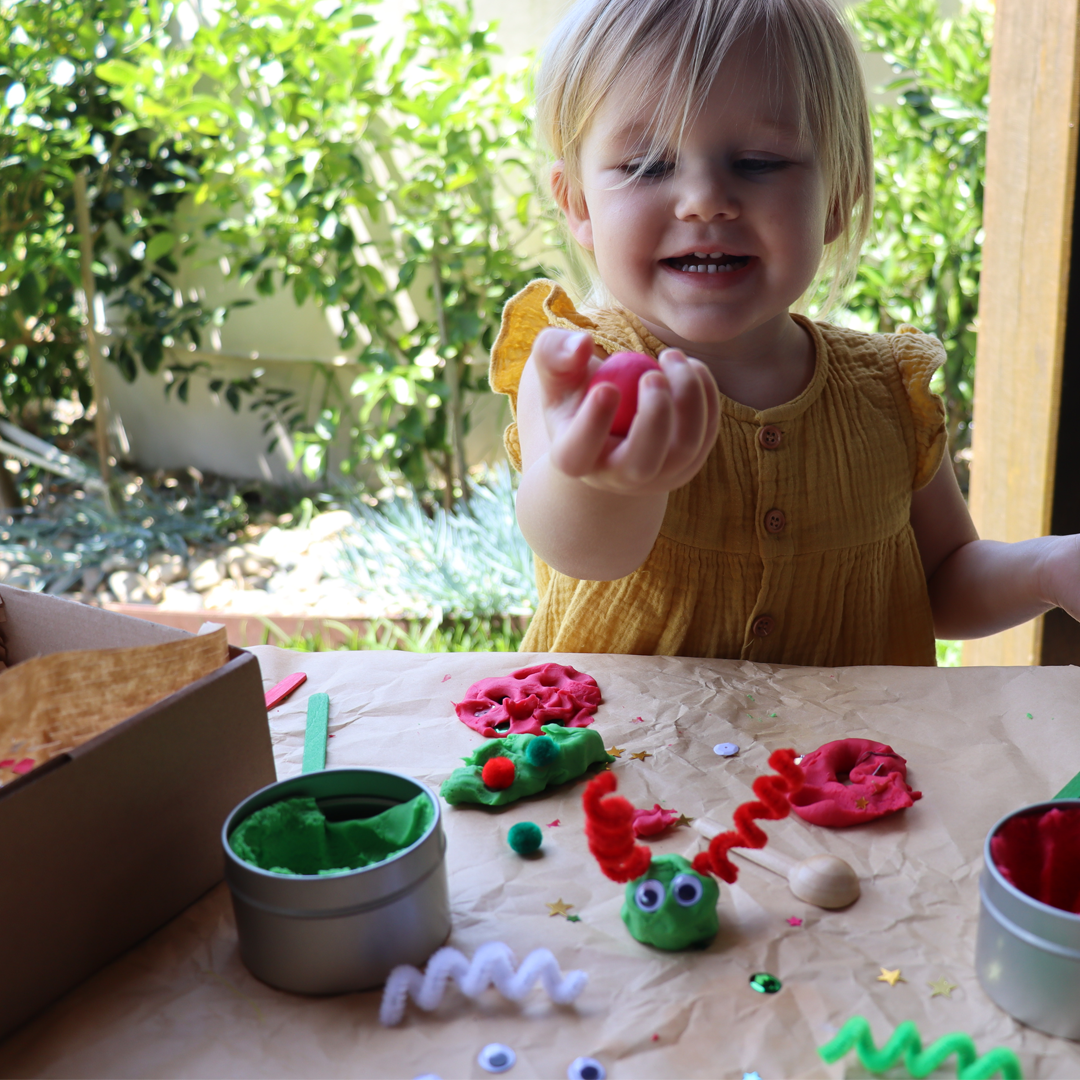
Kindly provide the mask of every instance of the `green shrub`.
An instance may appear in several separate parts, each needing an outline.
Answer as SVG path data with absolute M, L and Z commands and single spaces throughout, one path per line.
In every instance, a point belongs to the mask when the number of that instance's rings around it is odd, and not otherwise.
M 847 303 L 847 320 L 886 333 L 905 321 L 940 337 L 947 354 L 942 383 L 950 440 L 962 486 L 966 492 L 980 276 L 992 9 L 988 2 L 966 0 L 955 18 L 942 18 L 937 0 L 865 0 L 850 10 L 853 27 L 864 50 L 881 54 L 897 74 L 885 91 L 898 96 L 895 104 L 879 104 L 873 111 L 876 175 L 874 239 L 865 249 L 856 281 Z

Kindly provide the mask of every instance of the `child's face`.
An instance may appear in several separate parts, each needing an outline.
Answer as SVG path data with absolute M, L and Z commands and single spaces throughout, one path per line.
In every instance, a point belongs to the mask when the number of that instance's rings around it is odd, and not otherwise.
M 563 207 L 577 242 L 594 252 L 600 277 L 615 299 L 637 315 L 664 342 L 693 352 L 695 346 L 724 345 L 786 316 L 787 310 L 808 288 L 820 263 L 824 244 L 835 238 L 838 228 L 828 215 L 826 184 L 813 147 L 799 136 L 799 112 L 790 90 L 780 95 L 765 70 L 760 49 L 731 53 L 696 120 L 687 131 L 677 161 L 672 151 L 651 162 L 643 177 L 625 183 L 648 149 L 651 102 L 635 103 L 631 81 L 610 93 L 583 139 L 581 158 L 581 198 Z

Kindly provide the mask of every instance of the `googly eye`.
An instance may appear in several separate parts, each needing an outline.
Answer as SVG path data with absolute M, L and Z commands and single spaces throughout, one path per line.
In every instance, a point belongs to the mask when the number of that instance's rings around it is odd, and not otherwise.
M 606 1080 L 606 1071 L 601 1063 L 593 1057 L 578 1057 L 569 1065 L 567 1073 L 568 1080 Z
M 503 1044 L 491 1043 L 482 1048 L 478 1056 L 478 1063 L 485 1071 L 493 1073 L 502 1073 L 510 1069 L 516 1063 L 516 1055 L 511 1048 Z
M 689 874 L 677 874 L 672 882 L 672 892 L 678 904 L 685 907 L 693 906 L 701 900 L 703 893 L 703 885 L 699 878 Z
M 664 886 L 659 880 L 649 879 L 637 886 L 634 896 L 638 908 L 647 913 L 655 912 L 663 905 L 666 895 Z

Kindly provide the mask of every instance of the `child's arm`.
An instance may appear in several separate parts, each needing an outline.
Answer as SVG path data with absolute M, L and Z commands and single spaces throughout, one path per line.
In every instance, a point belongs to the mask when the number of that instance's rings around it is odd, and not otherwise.
M 952 639 L 974 638 L 992 634 L 1031 619 L 1058 605 L 1075 618 L 1080 618 L 1080 536 L 1053 536 L 1012 543 L 979 539 L 947 457 L 932 482 L 912 496 L 911 519 L 927 579 L 937 637 Z
M 704 365 L 672 349 L 660 354 L 663 371 L 646 373 L 639 385 L 638 410 L 628 435 L 621 439 L 608 434 L 620 398 L 616 387 L 602 383 L 586 393 L 589 376 L 601 363 L 587 334 L 547 328 L 538 336 L 520 382 L 517 411 L 523 474 L 517 497 L 517 516 L 523 534 L 536 554 L 558 571 L 583 580 L 613 580 L 631 573 L 645 561 L 658 535 L 670 491 L 688 482 L 699 471 L 715 441 L 719 412 L 718 390 Z

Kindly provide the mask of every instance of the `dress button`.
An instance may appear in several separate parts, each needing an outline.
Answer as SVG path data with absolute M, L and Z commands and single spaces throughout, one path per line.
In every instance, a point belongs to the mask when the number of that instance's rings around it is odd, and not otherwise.
M 786 522 L 786 517 L 782 510 L 774 508 L 767 512 L 764 518 L 764 525 L 766 530 L 770 533 L 775 534 L 780 532 L 784 529 Z
M 760 615 L 753 623 L 751 629 L 754 636 L 760 638 L 764 638 L 770 635 L 775 628 L 775 620 L 772 616 L 766 615 Z
M 761 446 L 768 450 L 772 450 L 776 449 L 780 446 L 782 439 L 782 433 L 780 429 L 773 425 L 765 425 L 758 430 L 758 440 Z

